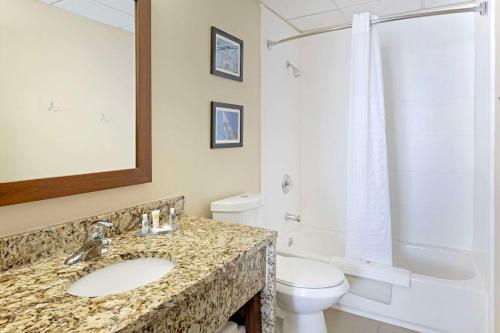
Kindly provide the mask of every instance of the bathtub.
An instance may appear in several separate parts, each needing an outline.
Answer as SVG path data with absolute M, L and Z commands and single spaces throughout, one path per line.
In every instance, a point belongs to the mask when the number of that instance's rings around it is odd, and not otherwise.
M 381 271 L 387 274 L 371 275 L 362 273 L 370 271 L 362 268 L 369 263 L 359 262 L 355 275 L 346 275 L 352 286 L 359 286 L 344 296 L 335 307 L 340 310 L 376 320 L 422 332 L 437 333 L 482 333 L 481 326 L 487 311 L 487 295 L 472 252 L 419 245 L 395 241 L 393 249 L 393 258 L 394 268 L 387 266 Z M 301 226 L 289 234 L 279 238 L 277 246 L 279 254 L 312 258 L 333 263 L 342 263 L 344 254 L 344 233 Z M 408 284 L 391 282 L 394 276 L 408 276 Z

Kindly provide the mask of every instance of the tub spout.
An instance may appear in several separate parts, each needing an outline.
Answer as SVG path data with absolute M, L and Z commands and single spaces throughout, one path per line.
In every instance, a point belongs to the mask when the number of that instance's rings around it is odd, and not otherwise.
M 301 222 L 301 217 L 300 215 L 296 215 L 288 213 L 286 213 L 285 216 L 285 221 L 291 221 L 299 223 Z

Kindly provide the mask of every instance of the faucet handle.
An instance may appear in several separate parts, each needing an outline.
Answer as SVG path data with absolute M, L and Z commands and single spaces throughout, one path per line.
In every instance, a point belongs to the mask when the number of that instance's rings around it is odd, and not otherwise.
M 109 228 L 113 226 L 113 224 L 109 222 L 105 221 L 100 221 L 90 226 L 92 227 L 89 228 L 88 237 L 90 239 L 96 239 L 103 238 L 103 234 L 104 228 Z

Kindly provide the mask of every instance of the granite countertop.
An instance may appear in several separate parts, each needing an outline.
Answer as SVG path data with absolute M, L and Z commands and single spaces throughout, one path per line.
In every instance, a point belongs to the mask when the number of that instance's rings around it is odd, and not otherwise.
M 165 313 L 181 306 L 186 306 L 186 313 L 176 312 L 175 318 L 167 319 L 182 322 L 193 316 L 193 304 L 186 305 L 185 302 L 192 302 L 193 294 L 200 293 L 198 286 L 205 284 L 205 288 L 213 289 L 217 285 L 217 281 L 207 282 L 222 278 L 231 265 L 235 266 L 235 271 L 245 269 L 244 264 L 275 243 L 276 232 L 244 226 L 228 224 L 195 217 L 182 217 L 179 222 L 181 228 L 173 234 L 144 238 L 137 237 L 134 231 L 114 237 L 109 254 L 95 260 L 71 266 L 64 265 L 64 259 L 71 253 L 42 260 L 33 264 L 8 270 L 0 274 L 0 332 L 86 332 L 90 331 L 107 332 L 143 330 L 145 321 L 161 317 L 158 313 L 159 309 Z M 79 278 L 95 270 L 123 260 L 142 257 L 155 257 L 168 259 L 176 263 L 174 269 L 160 280 L 134 290 L 110 296 L 90 298 L 69 295 L 65 291 L 70 284 Z M 225 290 L 211 291 L 205 292 L 216 292 L 216 297 L 223 299 Z M 198 331 L 205 331 L 200 323 Z M 273 258 L 265 261 L 273 264 Z M 239 260 L 239 267 L 233 264 Z M 225 304 L 232 302 L 224 299 Z M 151 316 L 154 311 L 157 315 Z M 258 279 L 254 278 L 249 283 Z

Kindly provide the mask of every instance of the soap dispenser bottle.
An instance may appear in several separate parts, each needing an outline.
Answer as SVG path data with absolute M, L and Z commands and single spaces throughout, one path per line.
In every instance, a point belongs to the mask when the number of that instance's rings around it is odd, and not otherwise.
M 142 216 L 141 229 L 142 234 L 144 234 L 144 235 L 149 233 L 149 227 L 148 216 L 147 214 L 143 214 Z
M 176 225 L 176 217 L 175 208 L 173 207 L 171 207 L 169 213 L 169 225 L 172 226 Z

